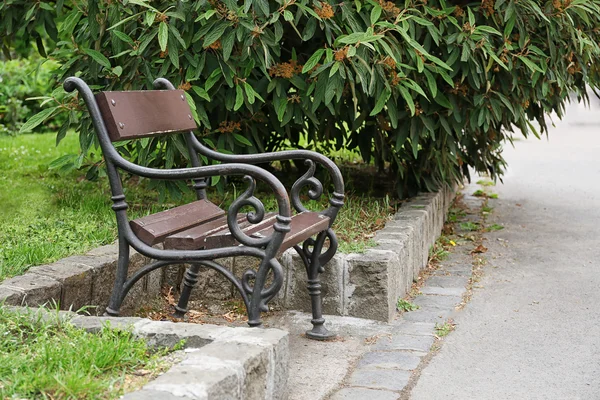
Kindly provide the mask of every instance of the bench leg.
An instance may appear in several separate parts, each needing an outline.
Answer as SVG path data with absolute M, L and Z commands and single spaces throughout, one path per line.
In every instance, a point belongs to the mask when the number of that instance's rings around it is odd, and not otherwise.
M 324 244 L 327 237 L 327 231 L 319 233 L 316 240 L 309 239 L 304 244 L 302 250 L 297 246 L 294 247 L 301 257 L 306 267 L 308 277 L 307 284 L 307 288 L 311 298 L 312 318 L 311 322 L 314 328 L 306 332 L 306 336 L 311 339 L 320 340 L 326 340 L 334 338 L 336 335 L 328 330 L 324 325 L 325 320 L 322 314 L 322 299 L 321 292 L 320 273 L 324 271 L 319 258 Z M 312 253 L 308 248 L 311 244 L 313 246 Z
M 116 276 L 113 289 L 108 307 L 106 309 L 106 314 L 110 316 L 119 316 L 120 310 L 124 296 L 123 291 L 125 282 L 127 277 L 129 262 L 129 254 L 130 252 L 129 245 L 125 240 L 119 239 L 119 254 L 118 258 Z
M 188 311 L 187 306 L 192 291 L 198 281 L 198 274 L 201 264 L 192 264 L 186 271 L 184 275 L 183 288 L 178 303 L 175 307 L 174 317 L 179 318 L 183 318 L 185 314 Z

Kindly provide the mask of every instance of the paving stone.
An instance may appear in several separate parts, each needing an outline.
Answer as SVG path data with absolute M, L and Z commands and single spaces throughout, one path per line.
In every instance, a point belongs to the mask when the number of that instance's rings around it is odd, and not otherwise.
M 356 369 L 350 377 L 349 382 L 350 386 L 359 386 L 371 388 L 386 389 L 396 391 L 400 391 L 407 385 L 411 375 L 411 372 L 401 370 L 385 369 Z
M 436 309 L 432 308 L 430 309 L 426 309 L 405 313 L 404 318 L 406 321 L 419 322 L 442 323 L 451 315 L 453 314 L 454 310 L 452 309 Z
M 405 350 L 418 351 L 428 353 L 434 341 L 434 337 L 430 336 L 399 335 L 394 335 L 390 338 L 384 337 L 378 340 L 377 344 L 375 345 L 374 350 Z
M 448 288 L 433 286 L 429 286 L 426 282 L 426 285 L 421 288 L 420 291 L 423 294 L 439 295 L 454 296 L 462 296 L 466 292 L 466 288 L 462 287 L 454 287 Z M 430 278 L 431 279 L 434 277 Z
M 468 282 L 468 278 L 459 276 L 431 276 L 427 281 L 426 285 L 432 287 L 452 288 L 461 287 L 465 287 Z
M 334 394 L 329 400 L 363 400 L 367 399 L 372 400 L 397 400 L 400 394 L 384 390 L 378 390 L 353 387 L 349 388 L 344 388 Z
M 420 307 L 420 310 L 433 308 L 436 309 L 444 309 L 451 310 L 462 301 L 462 297 L 458 296 L 448 296 L 432 295 L 422 294 L 424 295 L 417 296 L 412 302 Z
M 434 336 L 435 323 L 423 322 L 414 322 L 405 320 L 402 318 L 395 321 L 394 325 L 396 326 L 394 330 L 394 334 L 402 334 L 430 336 Z
M 58 301 L 60 299 L 61 285 L 57 280 L 36 274 L 27 273 L 24 275 L 18 276 L 4 281 L 3 286 L 11 290 L 24 292 L 24 296 L 22 300 L 23 305 L 34 307 L 40 306 L 54 300 Z
M 165 391 L 147 390 L 138 390 L 140 391 L 133 392 L 126 394 L 119 399 L 122 400 L 191 400 L 192 398 L 184 396 L 176 396 L 173 394 Z
M 377 351 L 375 352 L 369 352 L 363 355 L 363 356 L 359 361 L 357 365 L 360 368 L 378 368 L 391 369 L 414 370 L 419 364 L 422 358 L 410 352 L 400 351 L 391 351 L 387 352 Z

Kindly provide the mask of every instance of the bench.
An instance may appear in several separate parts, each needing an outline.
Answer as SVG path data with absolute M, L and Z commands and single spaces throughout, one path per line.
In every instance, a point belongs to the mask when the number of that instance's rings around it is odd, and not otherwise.
M 321 287 L 319 275 L 337 250 L 337 239 L 331 227 L 344 200 L 344 185 L 340 171 L 332 161 L 319 153 L 303 150 L 297 150 L 249 155 L 232 155 L 220 153 L 203 145 L 193 133 L 197 127 L 183 90 L 176 90 L 168 80 L 160 78 L 154 82 L 155 90 L 93 93 L 81 78 L 72 77 L 65 80 L 64 87 L 67 92 L 78 90 L 88 109 L 103 153 L 117 221 L 119 252 L 115 282 L 106 314 L 118 317 L 122 302 L 131 288 L 140 278 L 154 270 L 177 264 L 188 264 L 174 316 L 181 318 L 185 315 L 191 292 L 198 280 L 200 267 L 214 269 L 225 276 L 238 290 L 245 304 L 250 327 L 261 326 L 261 311 L 268 310 L 267 303 L 277 294 L 283 283 L 283 271 L 277 257 L 285 250 L 293 247 L 303 261 L 307 272 L 307 285 L 312 307 L 312 329 L 306 332 L 309 338 L 326 339 L 333 335 L 325 327 L 321 307 Z M 189 181 L 196 195 L 197 201 L 134 220 L 128 220 L 126 198 L 122 187 L 121 172 L 152 179 Z M 190 168 L 156 169 L 135 164 L 122 157 L 112 143 L 174 133 L 183 134 L 189 152 Z M 208 179 L 215 176 L 237 176 L 243 176 L 249 187 L 225 210 L 210 202 L 207 196 Z M 284 160 L 303 160 L 308 169 L 292 186 L 289 195 L 282 183 L 273 174 L 255 164 Z M 323 195 L 323 185 L 314 175 L 317 165 L 324 167 L 332 177 L 333 189 L 328 208 L 320 212 L 308 211 L 302 203 L 299 193 L 308 187 L 308 197 L 315 200 Z M 258 259 L 257 269 L 249 269 L 239 277 L 220 263 L 220 258 L 248 256 Z M 276 198 L 278 209 L 276 213 L 266 213 L 262 202 L 254 196 L 257 180 L 266 183 Z M 153 260 L 129 276 L 128 269 L 130 247 Z M 220 162 L 213 165 L 200 165 L 201 156 Z M 239 211 L 249 205 L 254 211 L 243 214 Z

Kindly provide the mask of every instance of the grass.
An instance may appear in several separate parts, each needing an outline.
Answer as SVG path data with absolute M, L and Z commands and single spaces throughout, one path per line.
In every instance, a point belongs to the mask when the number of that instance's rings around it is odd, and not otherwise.
M 480 180 L 476 182 L 478 185 L 485 186 L 495 186 L 495 182 L 484 180 Z
M 74 171 L 62 175 L 47 169 L 49 163 L 63 154 L 77 152 L 79 139 L 73 134 L 68 135 L 57 148 L 53 134 L 0 137 L 0 230 L 0 280 L 24 273 L 30 266 L 51 262 L 66 256 L 85 252 L 95 247 L 113 242 L 116 237 L 116 224 L 114 214 L 110 207 L 110 197 L 107 182 L 91 182 L 84 179 L 81 172 Z M 131 210 L 133 218 L 161 208 L 155 205 Z
M 397 303 L 397 309 L 401 311 L 406 312 L 414 311 L 420 308 L 419 306 L 407 300 L 403 299 L 399 299 Z
M 31 266 L 49 263 L 70 255 L 83 253 L 101 245 L 112 243 L 116 238 L 116 222 L 111 206 L 108 183 L 104 177 L 95 182 L 87 181 L 80 170 L 63 173 L 48 169 L 48 165 L 60 156 L 71 153 L 77 153 L 79 146 L 77 135 L 71 132 L 56 148 L 54 134 L 0 136 L 0 252 L 0 281 L 10 277 L 22 274 Z M 347 193 L 345 204 L 338 215 L 334 228 L 340 243 L 339 252 L 364 252 L 366 248 L 374 245 L 372 238 L 374 232 L 382 228 L 397 208 L 397 203 L 388 197 L 371 197 L 361 193 Z M 169 208 L 193 198 L 190 192 L 181 200 L 158 204 L 158 193 L 148 188 L 147 180 L 130 179 L 125 181 L 125 190 L 130 207 L 128 214 L 131 219 Z M 228 186 L 229 191 L 219 194 L 213 189 L 209 195 L 215 203 L 226 207 L 246 188 L 240 184 Z M 309 209 L 322 209 L 327 206 L 328 195 L 324 194 L 320 202 L 309 200 L 305 202 Z M 264 193 L 256 193 L 268 210 L 276 210 L 275 200 Z
M 50 318 L 43 318 L 38 314 L 24 314 L 12 312 L 0 306 L 0 398 L 7 399 L 39 398 L 50 399 L 116 399 L 127 391 L 143 385 L 150 377 L 165 369 L 167 365 L 159 359 L 166 351 L 160 351 L 152 354 L 144 341 L 133 337 L 132 332 L 113 330 L 106 326 L 97 334 L 91 334 L 59 319 L 57 314 L 49 314 Z M 139 379 L 137 375 L 147 375 Z

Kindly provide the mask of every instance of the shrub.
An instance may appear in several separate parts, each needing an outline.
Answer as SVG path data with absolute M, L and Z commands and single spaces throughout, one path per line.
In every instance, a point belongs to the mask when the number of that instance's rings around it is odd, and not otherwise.
M 502 144 L 516 127 L 526 135 L 547 132 L 544 116 L 552 111 L 561 116 L 570 91 L 586 100 L 585 85 L 598 86 L 600 0 L 483 0 L 474 2 L 441 0 L 370 1 L 254 0 L 164 1 L 80 2 L 30 2 L 15 0 L 0 5 L 0 31 L 9 39 L 36 40 L 40 49 L 45 39 L 51 42 L 49 56 L 61 62 L 58 79 L 77 73 L 89 83 L 106 90 L 148 88 L 155 77 L 166 77 L 185 90 L 200 127 L 199 134 L 208 145 L 226 151 L 257 152 L 306 143 L 327 149 L 354 148 L 392 176 L 401 195 L 413 194 L 418 189 L 435 189 L 441 182 L 461 180 L 468 166 L 499 176 L 503 171 Z M 177 163 L 176 151 L 182 147 L 175 138 L 139 142 L 122 147 L 133 157 L 150 164 L 166 157 L 168 165 Z M 80 106 L 66 98 L 29 123 L 28 128 L 59 111 L 78 110 Z M 81 119 L 79 125 L 83 153 L 92 143 L 90 121 Z M 79 121 L 73 111 L 57 139 L 63 136 L 68 126 Z M 530 121 L 538 121 L 539 133 Z
M 49 62 L 37 56 L 5 61 L 0 61 L 0 133 L 14 134 L 18 132 L 23 123 L 41 110 L 41 106 L 39 102 L 27 99 L 39 96 L 46 96 L 53 91 L 51 73 L 59 66 L 54 62 Z M 64 121 L 64 117 L 61 122 L 52 120 L 46 123 L 45 129 L 57 129 Z

